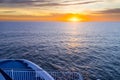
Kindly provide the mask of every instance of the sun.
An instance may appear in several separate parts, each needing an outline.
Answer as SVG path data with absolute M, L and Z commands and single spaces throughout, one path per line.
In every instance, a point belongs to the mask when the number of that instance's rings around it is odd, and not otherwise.
M 68 20 L 72 22 L 77 22 L 82 21 L 82 19 L 78 17 L 74 16 L 72 18 L 71 16 Z

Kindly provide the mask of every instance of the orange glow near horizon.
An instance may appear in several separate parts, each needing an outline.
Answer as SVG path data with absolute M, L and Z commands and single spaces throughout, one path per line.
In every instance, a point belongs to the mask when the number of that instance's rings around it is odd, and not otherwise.
M 77 22 L 82 21 L 82 19 L 78 17 L 74 16 L 72 18 L 71 16 L 68 20 L 72 22 Z
M 3 21 L 1 20 L 6 21 L 54 21 L 57 22 L 55 21 L 60 22 L 82 22 L 97 21 L 120 21 L 120 19 L 119 18 L 109 17 L 109 15 L 105 16 L 107 15 L 92 15 L 88 14 L 90 15 L 80 14 L 75 14 L 68 13 L 64 14 L 53 14 L 46 16 L 29 16 L 15 15 L 17 16 L 13 15 L 0 15 L 0 21 Z
M 62 14 L 64 15 L 59 15 L 55 17 L 56 16 L 54 16 L 57 21 L 70 22 L 80 22 L 87 19 L 81 14 Z
M 0 21 L 19 21 L 45 21 L 62 22 L 82 22 L 99 21 L 120 21 L 120 0 L 102 0 L 3 0 L 1 1 L 0 2 Z M 97 6 L 99 5 L 103 5 L 101 7 Z
M 80 14 L 72 14 L 68 13 L 70 14 L 59 14 L 55 15 L 43 16 L 13 16 L 9 15 L 9 16 L 6 15 L 0 16 L 0 20 L 14 20 L 12 21 L 16 20 L 20 21 L 18 20 L 22 21 L 21 20 L 25 21 L 23 20 L 28 21 L 26 20 L 31 21 L 31 20 L 34 21 L 54 21 L 67 22 L 79 22 L 85 20 L 85 18 Z

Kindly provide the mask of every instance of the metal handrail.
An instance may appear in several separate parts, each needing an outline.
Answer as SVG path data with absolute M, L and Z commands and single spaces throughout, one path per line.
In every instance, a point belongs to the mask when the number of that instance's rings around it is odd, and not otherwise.
M 21 70 L 22 71 L 18 70 L 19 71 L 15 70 L 16 71 L 12 70 L 4 70 L 6 73 L 7 74 L 13 79 L 11 80 L 45 80 L 44 77 L 43 77 L 37 73 L 42 73 L 42 71 L 29 71 L 25 70 L 27 71 Z M 57 71 L 59 72 L 49 71 L 51 72 L 47 72 L 56 80 L 83 80 L 81 76 L 78 72 L 61 72 Z
M 4 78 L 4 79 L 8 80 L 12 80 L 10 76 L 5 73 L 1 68 L 0 71 L 0 72 Z

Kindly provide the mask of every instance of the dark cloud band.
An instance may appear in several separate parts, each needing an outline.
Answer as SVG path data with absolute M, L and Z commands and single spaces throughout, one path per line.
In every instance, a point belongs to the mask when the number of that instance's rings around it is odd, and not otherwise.
M 102 11 L 94 12 L 97 14 L 120 14 L 120 8 L 115 8 L 113 9 L 107 9 Z
M 86 4 L 95 3 L 99 1 L 86 1 L 88 2 L 83 2 L 73 3 L 69 4 L 71 3 L 53 3 L 41 4 L 36 4 L 38 5 L 34 4 L 34 6 L 66 6 L 75 5 L 79 5 Z
M 88 0 L 87 1 L 71 1 L 71 3 L 68 3 L 67 1 L 64 1 L 64 0 L 61 3 L 60 1 L 57 1 L 57 2 L 53 0 L 0 0 L 0 4 L 4 4 L 5 5 L 6 4 L 6 5 L 12 6 L 12 5 L 16 5 L 17 6 L 16 4 L 23 5 L 23 4 L 27 6 L 39 6 L 40 7 L 40 6 L 69 6 L 69 5 L 82 5 L 82 4 L 90 4 L 90 3 L 95 3 L 100 1 L 88 1 Z M 70 1 L 69 2 L 70 2 Z

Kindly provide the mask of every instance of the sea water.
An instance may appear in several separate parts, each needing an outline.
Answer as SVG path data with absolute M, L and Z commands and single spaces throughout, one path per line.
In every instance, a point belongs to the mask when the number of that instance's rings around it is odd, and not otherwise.
M 40 66 L 44 69 L 46 70 L 59 71 L 76 71 L 80 72 L 83 76 L 85 80 L 94 80 L 98 79 L 103 80 L 119 80 L 120 78 L 120 23 L 118 22 L 66 22 L 6 22 L 2 21 L 1 23 L 0 21 L 0 59 L 27 59 L 32 61 Z

